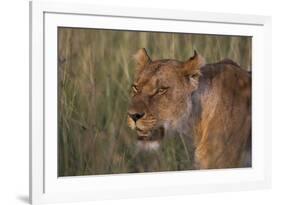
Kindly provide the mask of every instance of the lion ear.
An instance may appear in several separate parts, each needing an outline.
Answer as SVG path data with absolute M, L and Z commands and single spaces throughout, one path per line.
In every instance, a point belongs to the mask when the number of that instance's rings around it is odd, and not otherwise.
M 200 76 L 201 72 L 200 71 L 201 67 L 205 65 L 205 59 L 199 54 L 194 49 L 194 55 L 185 62 L 184 63 L 183 73 L 185 76 L 196 77 L 196 78 Z
M 138 50 L 136 54 L 133 55 L 133 57 L 135 60 L 138 66 L 138 68 L 142 68 L 146 65 L 151 62 L 151 60 L 147 53 L 145 48 L 142 48 Z

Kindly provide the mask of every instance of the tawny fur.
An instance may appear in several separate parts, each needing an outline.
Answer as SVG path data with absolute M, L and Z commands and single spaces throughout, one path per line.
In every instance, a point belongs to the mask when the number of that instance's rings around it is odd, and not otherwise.
M 194 167 L 198 169 L 221 168 L 246 167 L 251 166 L 251 77 L 249 73 L 241 68 L 234 62 L 228 59 L 215 63 L 205 65 L 204 58 L 196 53 L 188 60 L 184 62 L 169 59 L 152 61 L 149 57 L 144 49 L 140 49 L 135 57 L 138 65 L 135 76 L 134 86 L 134 92 L 132 93 L 131 104 L 128 110 L 129 113 L 136 113 L 140 112 L 146 113 L 142 118 L 135 122 L 128 116 L 128 123 L 131 128 L 137 130 L 138 136 L 144 137 L 147 143 L 161 140 L 163 136 L 156 131 L 162 128 L 167 131 L 172 130 L 191 137 L 195 148 L 194 159 Z

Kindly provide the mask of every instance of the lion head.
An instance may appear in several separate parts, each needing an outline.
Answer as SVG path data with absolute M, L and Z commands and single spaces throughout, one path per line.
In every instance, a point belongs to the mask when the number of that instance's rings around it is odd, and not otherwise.
M 198 81 L 200 74 L 200 69 L 204 64 L 204 59 L 194 50 L 194 56 L 184 62 L 176 60 L 166 59 L 156 60 L 152 61 L 143 47 L 133 56 L 137 64 L 135 72 L 135 76 L 131 91 L 131 99 L 128 111 L 128 124 L 132 129 L 136 130 L 138 143 L 143 149 L 150 148 L 157 148 L 161 139 L 163 138 L 164 134 L 167 130 L 176 130 L 183 126 L 182 123 L 183 119 L 187 118 L 191 110 L 191 93 L 196 90 L 198 86 Z

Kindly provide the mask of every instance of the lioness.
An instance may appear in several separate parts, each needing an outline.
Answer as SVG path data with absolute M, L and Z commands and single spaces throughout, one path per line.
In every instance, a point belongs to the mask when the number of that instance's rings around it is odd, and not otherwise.
M 143 47 L 134 56 L 137 63 L 134 82 L 132 86 L 132 90 L 131 103 L 128 110 L 128 124 L 131 128 L 136 130 L 138 138 L 138 144 L 145 148 L 158 148 L 160 141 L 164 136 L 166 132 L 175 131 L 186 136 L 191 136 L 195 148 L 194 159 L 194 169 L 246 167 L 251 166 L 251 74 L 230 60 L 225 60 L 211 64 L 205 64 L 204 58 L 195 51 L 194 56 L 184 62 L 168 59 L 156 60 L 152 61 Z

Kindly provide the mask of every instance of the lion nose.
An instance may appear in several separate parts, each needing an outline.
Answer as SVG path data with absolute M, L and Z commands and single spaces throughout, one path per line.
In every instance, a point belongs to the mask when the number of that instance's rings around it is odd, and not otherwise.
M 133 114 L 129 114 L 129 115 L 135 122 L 141 118 L 146 114 L 144 113 L 135 113 Z

